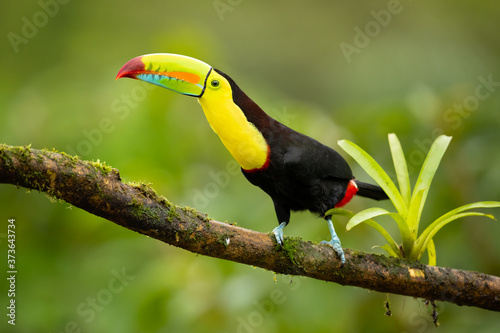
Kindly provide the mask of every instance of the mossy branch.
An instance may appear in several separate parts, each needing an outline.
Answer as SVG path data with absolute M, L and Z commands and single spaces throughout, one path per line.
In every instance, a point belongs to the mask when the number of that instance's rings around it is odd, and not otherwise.
M 126 184 L 121 181 L 118 170 L 97 162 L 91 162 L 53 151 L 0 145 L 0 183 L 10 184 L 40 191 L 122 226 L 191 252 L 259 267 L 282 274 L 300 275 L 344 285 L 350 285 L 383 292 L 443 301 L 493 310 L 500 311 L 500 278 L 492 275 L 455 269 L 423 265 L 417 262 L 349 250 L 345 249 L 346 263 L 343 267 L 330 247 L 294 238 L 285 238 L 286 247 L 278 249 L 271 234 L 261 233 L 212 220 L 205 215 L 191 208 L 176 206 L 144 184 Z

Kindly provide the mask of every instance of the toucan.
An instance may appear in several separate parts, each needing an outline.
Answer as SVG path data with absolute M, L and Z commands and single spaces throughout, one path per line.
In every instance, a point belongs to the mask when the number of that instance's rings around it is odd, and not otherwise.
M 283 230 L 290 220 L 290 212 L 306 210 L 318 214 L 327 221 L 331 235 L 331 240 L 321 242 L 331 245 L 340 258 L 341 264 L 345 263 L 345 256 L 330 216 L 324 216 L 329 209 L 342 206 L 349 202 L 355 194 L 377 200 L 387 199 L 387 196 L 380 187 L 355 180 L 349 165 L 341 155 L 333 149 L 280 123 L 265 113 L 253 100 L 248 97 L 228 75 L 200 60 L 183 55 L 164 53 L 158 53 L 135 57 L 124 64 L 118 73 L 116 79 L 126 77 L 141 80 L 189 96 L 197 98 L 211 127 L 240 166 L 243 174 L 250 183 L 259 187 L 270 196 L 273 202 L 279 225 L 272 231 L 278 244 L 283 245 Z

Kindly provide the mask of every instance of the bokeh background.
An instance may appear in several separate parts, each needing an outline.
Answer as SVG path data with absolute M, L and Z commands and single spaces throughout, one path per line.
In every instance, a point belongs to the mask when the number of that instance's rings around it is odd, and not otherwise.
M 53 148 L 116 167 L 124 180 L 150 182 L 155 190 L 177 204 L 193 206 L 219 220 L 234 221 L 244 227 L 267 233 L 277 225 L 271 200 L 234 171 L 234 161 L 207 124 L 197 100 L 129 80 L 114 81 L 116 73 L 127 60 L 145 53 L 168 52 L 194 56 L 230 74 L 246 93 L 278 120 L 335 148 L 339 139 L 351 139 L 370 153 L 388 170 L 393 170 L 386 135 L 393 132 L 399 136 L 411 167 L 413 183 L 432 140 L 441 133 L 454 136 L 434 181 L 424 213 L 427 222 L 456 207 L 477 200 L 500 200 L 500 66 L 499 1 L 438 1 L 254 1 L 232 0 L 200 1 L 104 1 L 35 0 L 18 2 L 0 2 L 0 141 L 5 144 Z M 272 272 L 192 254 L 125 229 L 62 202 L 51 202 L 44 194 L 4 184 L 0 188 L 1 269 L 6 273 L 7 219 L 16 218 L 17 262 L 17 326 L 6 325 L 7 281 L 0 278 L 1 332 L 434 332 L 429 309 L 421 300 L 379 293 L 299 277 L 275 276 Z M 500 275 L 500 223 L 481 218 L 468 218 L 445 227 L 435 238 L 439 265 Z M 438 302 L 440 329 L 447 332 L 499 332 L 500 317 L 497 313 Z M 374 245 L 382 245 L 384 240 L 369 227 L 361 226 L 345 233 L 345 219 L 335 221 L 344 247 L 381 253 Z M 285 233 L 316 242 L 328 238 L 327 224 L 308 213 L 296 213 Z M 356 199 L 347 207 L 355 212 L 375 204 L 371 200 Z M 349 160 L 359 180 L 370 180 L 353 161 Z M 385 316 L 384 302 L 389 297 L 393 316 Z M 395 233 L 394 223 L 380 221 Z M 499 217 L 499 209 L 488 211 Z

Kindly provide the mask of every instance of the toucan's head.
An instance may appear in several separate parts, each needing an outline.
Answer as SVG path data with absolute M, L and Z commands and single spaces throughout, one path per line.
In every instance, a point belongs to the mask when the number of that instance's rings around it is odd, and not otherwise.
M 160 86 L 185 95 L 196 97 L 201 99 L 206 95 L 211 95 L 216 92 L 219 95 L 224 95 L 231 92 L 230 82 L 209 65 L 197 59 L 182 55 L 165 53 L 158 53 L 139 56 L 128 61 L 120 70 L 117 75 L 116 79 L 126 77 L 140 80 Z
M 190 57 L 174 54 L 161 53 L 139 56 L 129 61 L 120 69 L 116 78 L 127 77 L 140 80 L 160 86 L 185 95 L 197 97 L 201 105 L 206 117 L 212 128 L 219 136 L 226 147 L 244 170 L 259 170 L 268 166 L 269 156 L 269 147 L 262 133 L 246 116 L 261 115 L 265 113 L 245 95 L 228 76 L 199 60 Z M 240 103 L 243 99 L 247 103 Z

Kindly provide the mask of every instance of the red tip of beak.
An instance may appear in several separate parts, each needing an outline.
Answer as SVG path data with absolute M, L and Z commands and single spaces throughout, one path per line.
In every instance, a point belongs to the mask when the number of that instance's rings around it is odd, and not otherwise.
M 136 78 L 136 75 L 142 72 L 144 72 L 145 69 L 144 64 L 141 59 L 142 59 L 142 55 L 138 57 L 134 58 L 129 61 L 123 65 L 123 66 L 119 71 L 116 77 L 116 80 L 123 77 Z

